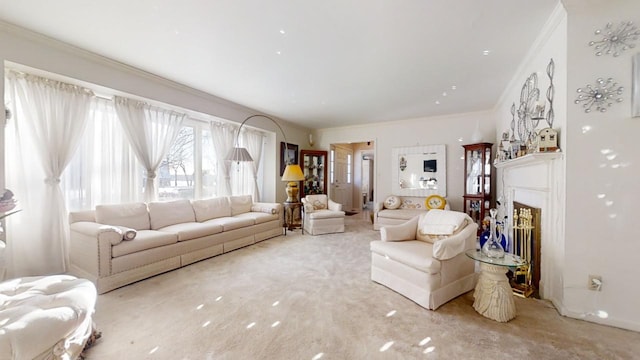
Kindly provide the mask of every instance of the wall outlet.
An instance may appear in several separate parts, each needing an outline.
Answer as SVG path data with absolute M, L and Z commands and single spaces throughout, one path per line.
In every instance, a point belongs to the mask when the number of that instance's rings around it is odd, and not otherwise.
M 602 286 L 602 277 L 598 275 L 589 275 L 588 286 L 588 290 L 600 291 Z

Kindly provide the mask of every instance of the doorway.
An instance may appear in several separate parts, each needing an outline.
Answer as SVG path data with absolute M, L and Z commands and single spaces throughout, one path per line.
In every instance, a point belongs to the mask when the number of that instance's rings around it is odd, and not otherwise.
M 334 201 L 343 205 L 343 210 L 352 213 L 358 213 L 364 210 L 372 210 L 374 202 L 375 176 L 375 166 L 374 162 L 375 144 L 372 140 L 368 141 L 349 143 L 338 143 L 330 145 L 329 164 L 330 198 Z

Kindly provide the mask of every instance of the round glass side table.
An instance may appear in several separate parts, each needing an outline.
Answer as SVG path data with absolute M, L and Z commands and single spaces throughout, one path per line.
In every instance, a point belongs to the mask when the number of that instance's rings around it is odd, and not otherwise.
M 502 258 L 491 258 L 483 254 L 481 250 L 468 250 L 465 254 L 470 258 L 479 262 L 481 271 L 479 277 L 474 293 L 474 302 L 473 307 L 477 312 L 486 317 L 499 322 L 506 322 L 516 317 L 516 310 L 512 290 L 506 275 L 509 267 L 516 267 L 526 264 L 521 258 L 513 254 L 508 253 Z

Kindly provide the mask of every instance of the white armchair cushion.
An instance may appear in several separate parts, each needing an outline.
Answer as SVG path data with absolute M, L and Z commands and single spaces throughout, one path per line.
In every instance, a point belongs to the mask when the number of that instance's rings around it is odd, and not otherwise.
M 393 241 L 397 241 L 416 240 L 416 233 L 418 222 L 419 217 L 417 216 L 404 223 L 397 225 L 391 225 L 385 226 L 380 229 L 381 240 L 387 242 Z

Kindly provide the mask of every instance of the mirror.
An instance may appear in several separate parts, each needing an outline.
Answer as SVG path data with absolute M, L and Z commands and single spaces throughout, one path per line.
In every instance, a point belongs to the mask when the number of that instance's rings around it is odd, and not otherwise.
M 427 145 L 425 146 L 397 147 L 392 149 L 392 189 L 394 195 L 415 196 L 427 196 L 435 194 L 446 197 L 446 150 L 445 145 Z

